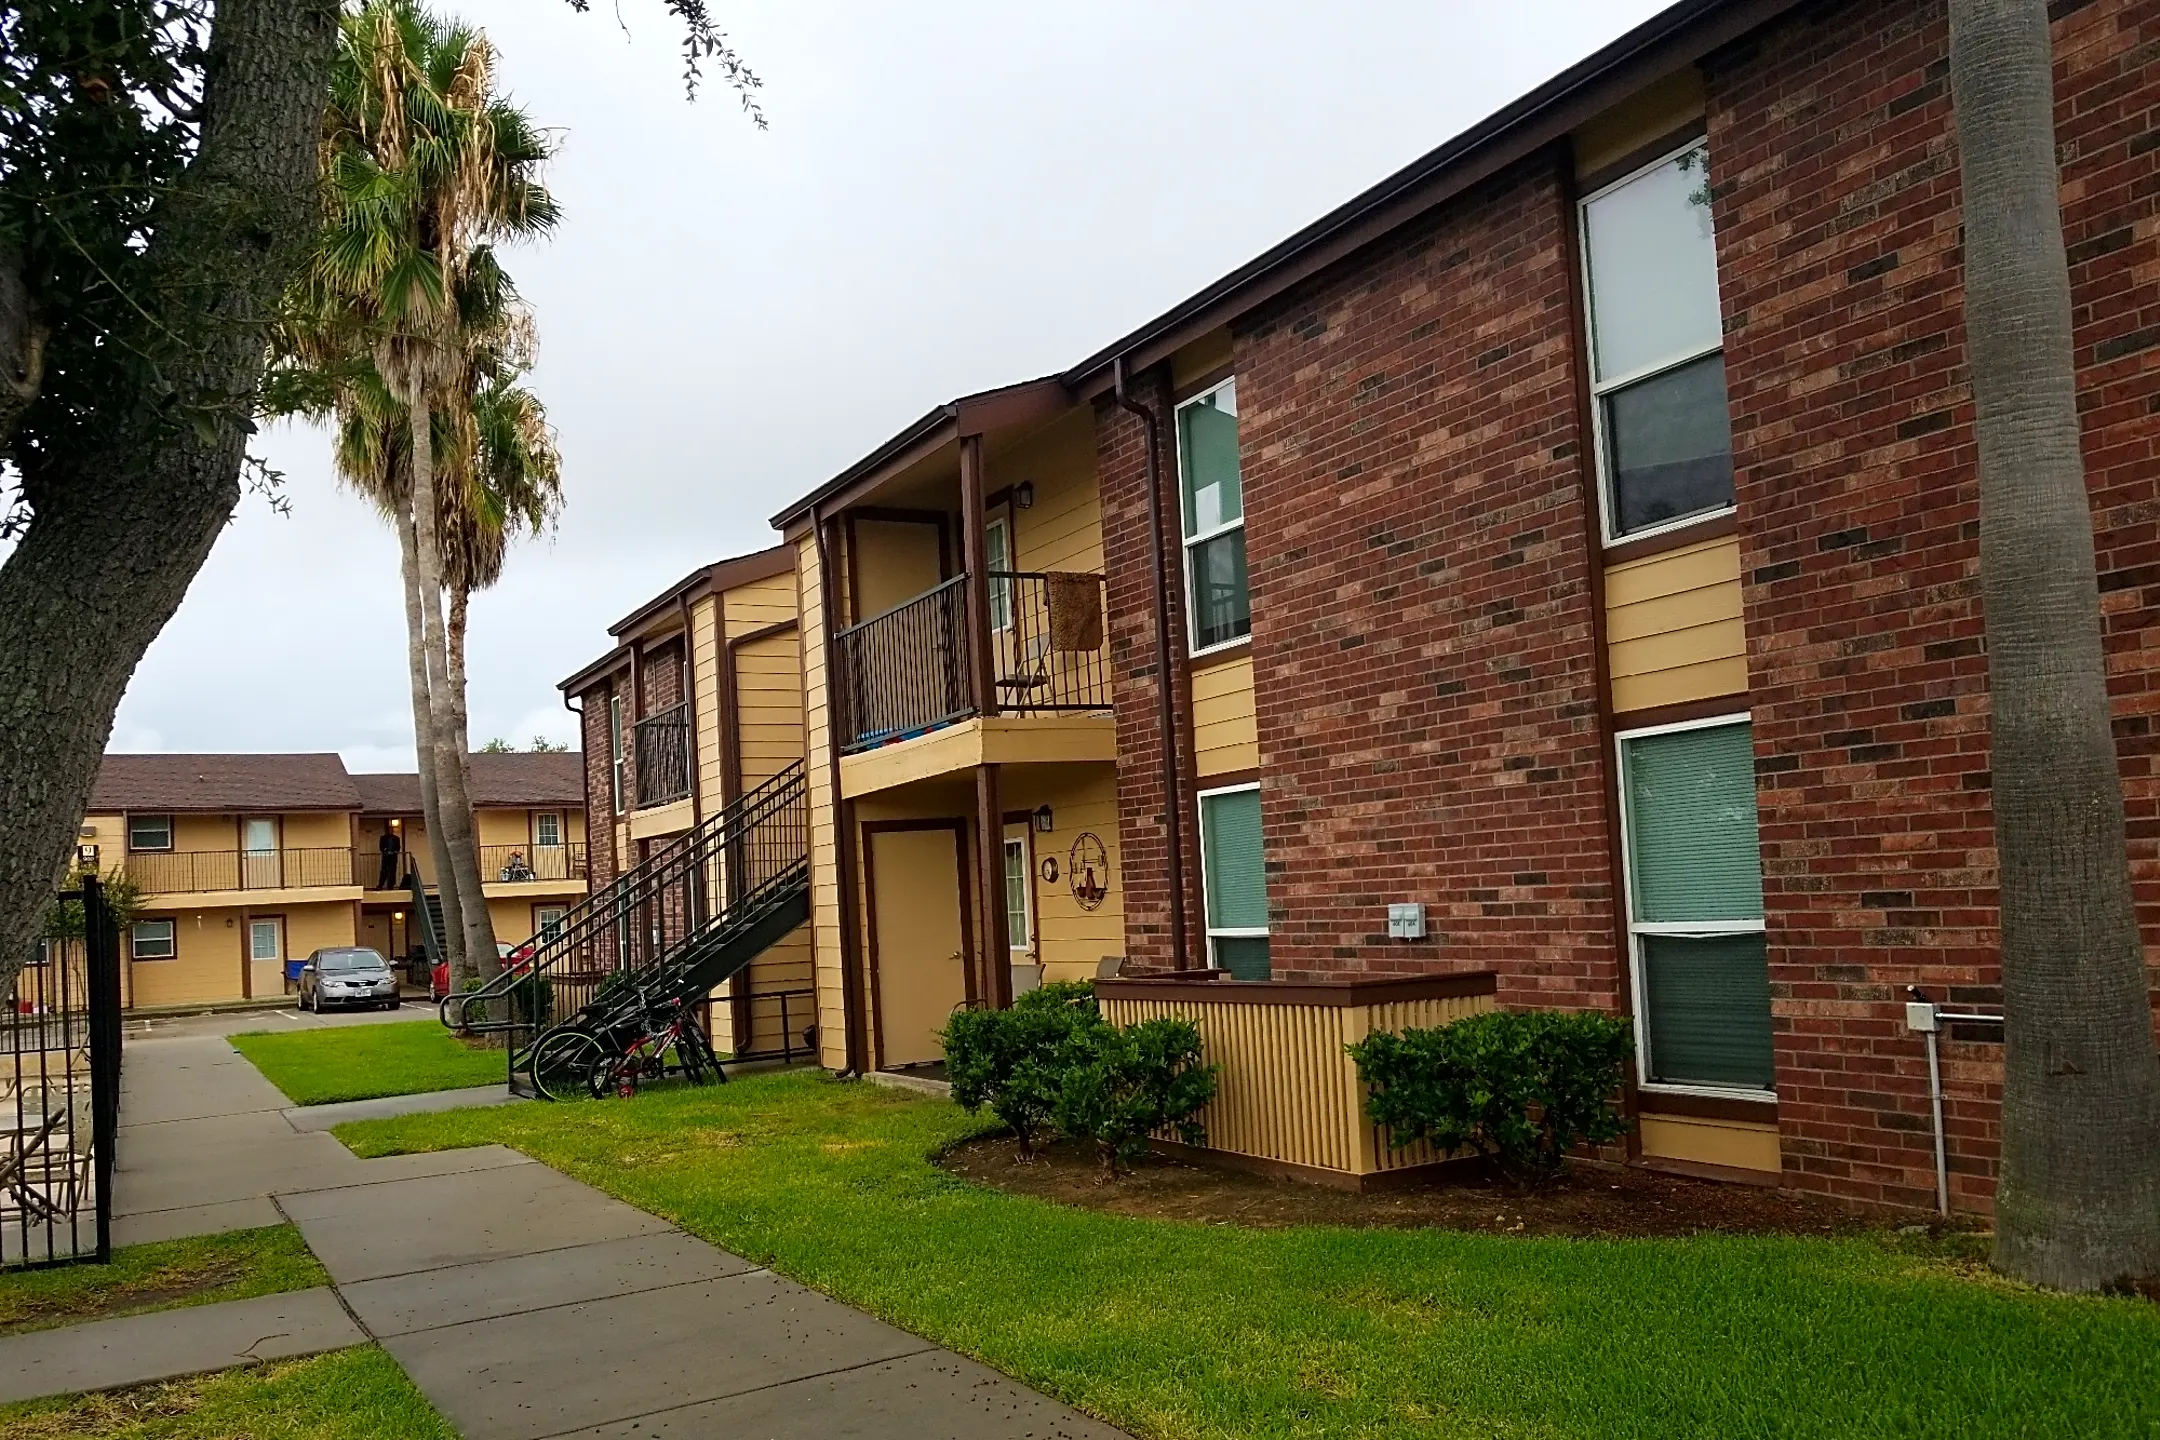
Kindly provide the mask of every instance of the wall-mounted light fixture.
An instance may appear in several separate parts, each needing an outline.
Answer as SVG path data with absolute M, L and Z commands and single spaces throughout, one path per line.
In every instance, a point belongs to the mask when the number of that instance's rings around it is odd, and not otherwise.
M 393 817 L 388 822 L 391 829 L 396 830 L 402 828 L 402 819 Z
M 1032 813 L 1033 828 L 1037 833 L 1050 834 L 1054 827 L 1054 818 L 1052 808 L 1046 803 Z
M 1013 489 L 1013 502 L 1016 508 L 1023 510 L 1031 508 L 1035 501 L 1035 488 L 1032 481 L 1022 481 Z

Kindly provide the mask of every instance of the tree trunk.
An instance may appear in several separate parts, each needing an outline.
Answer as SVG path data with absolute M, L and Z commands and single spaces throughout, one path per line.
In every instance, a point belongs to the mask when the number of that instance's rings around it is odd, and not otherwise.
M 429 674 L 431 744 L 444 840 L 449 852 L 449 874 L 458 891 L 467 971 L 453 976 L 454 988 L 470 973 L 484 982 L 499 974 L 500 964 L 478 863 L 473 813 L 465 776 L 465 741 L 455 725 L 442 604 L 442 566 L 432 447 L 432 406 L 423 385 L 409 403 L 413 498 L 422 612 Z
M 408 635 L 408 661 L 414 724 L 416 767 L 419 778 L 424 818 L 442 911 L 443 927 L 439 938 L 453 990 L 457 976 L 472 973 L 466 959 L 460 895 L 456 884 L 442 881 L 453 874 L 444 832 L 431 735 L 432 719 L 417 541 L 410 512 L 397 516 Z
M 19 248 L 0 242 L 0 453 L 4 451 L 20 414 L 37 397 L 42 378 L 45 331 L 21 274 Z
M 219 0 L 210 39 L 200 145 L 182 183 L 161 199 L 150 217 L 137 324 L 109 339 L 148 358 L 135 385 L 111 395 L 83 446 L 40 456 L 35 518 L 0 571 L 0 888 L 0 993 L 26 960 L 89 797 L 118 703 L 140 658 L 174 612 L 237 503 L 250 406 L 263 364 L 265 322 L 302 257 L 316 217 L 316 146 L 335 34 L 337 0 Z
M 1975 402 L 1980 490 L 1980 561 L 1989 661 L 1994 816 L 1999 856 L 2006 1039 L 1996 1265 L 2016 1277 L 2084 1291 L 2160 1271 L 2160 1066 L 2127 861 L 2121 785 L 2106 688 L 2090 505 L 2083 472 L 2072 347 L 2072 299 L 2061 230 L 2046 0 L 1952 0 L 1950 65 L 1963 182 L 1966 336 Z

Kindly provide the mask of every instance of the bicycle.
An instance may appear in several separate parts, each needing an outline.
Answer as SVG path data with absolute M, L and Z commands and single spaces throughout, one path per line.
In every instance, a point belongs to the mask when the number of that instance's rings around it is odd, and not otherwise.
M 603 1057 L 586 1072 L 587 1091 L 596 1099 L 612 1092 L 623 1098 L 631 1098 L 641 1080 L 662 1078 L 668 1070 L 667 1057 L 671 1051 L 684 1077 L 694 1084 L 705 1085 L 708 1070 L 724 1084 L 727 1077 L 693 1015 L 688 1001 L 677 1000 L 642 1010 L 638 1034 Z M 655 1027 L 656 1011 L 666 1018 Z

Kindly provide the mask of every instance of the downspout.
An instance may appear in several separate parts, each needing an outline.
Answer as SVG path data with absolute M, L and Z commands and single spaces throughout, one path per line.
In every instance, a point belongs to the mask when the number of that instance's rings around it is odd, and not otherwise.
M 837 683 L 834 598 L 836 590 L 823 513 L 813 504 L 810 515 L 820 572 L 819 596 L 828 740 L 827 764 L 834 847 L 835 882 L 840 916 L 839 944 L 844 1022 L 845 1075 L 860 1076 L 867 1066 L 862 1034 L 863 998 L 854 940 L 860 929 L 860 917 L 855 913 L 851 858 L 855 840 L 850 809 L 842 800 L 835 698 Z
M 1182 836 L 1182 801 L 1180 790 L 1171 663 L 1170 612 L 1164 551 L 1163 478 L 1158 415 L 1150 408 L 1128 396 L 1125 358 L 1121 355 L 1112 360 L 1116 404 L 1142 421 L 1145 437 L 1158 699 L 1158 713 L 1170 889 L 1170 927 L 1175 970 L 1188 969 Z
M 577 722 L 578 750 L 586 789 L 583 826 L 587 853 L 586 864 L 587 895 L 592 894 L 591 873 L 591 854 L 593 846 L 593 809 L 590 788 L 590 758 L 586 751 L 585 713 L 582 705 L 574 705 L 568 690 L 561 693 L 563 708 L 575 717 Z M 615 871 L 613 833 L 611 828 L 608 836 L 611 866 L 611 873 Z

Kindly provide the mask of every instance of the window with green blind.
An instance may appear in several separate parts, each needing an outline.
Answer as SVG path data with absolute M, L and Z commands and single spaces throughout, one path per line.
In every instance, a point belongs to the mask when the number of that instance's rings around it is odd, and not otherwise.
M 1769 1090 L 1774 1078 L 1751 726 L 1743 719 L 1621 738 L 1629 870 L 1630 928 L 1641 1008 L 1645 1080 L 1651 1083 Z
M 1178 463 L 1185 539 L 1192 648 L 1196 652 L 1231 643 L 1250 634 L 1251 621 L 1246 562 L 1235 379 L 1182 403 L 1177 410 Z
M 1214 963 L 1242 980 L 1267 980 L 1271 974 L 1267 930 L 1268 923 L 1259 791 L 1257 785 L 1201 794 L 1200 807 L 1207 934 Z

